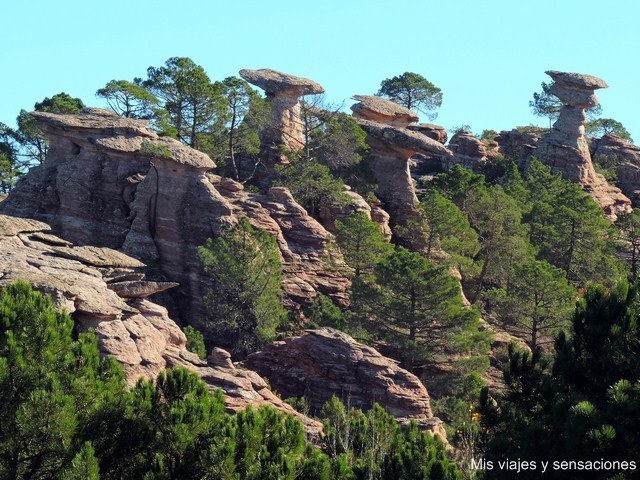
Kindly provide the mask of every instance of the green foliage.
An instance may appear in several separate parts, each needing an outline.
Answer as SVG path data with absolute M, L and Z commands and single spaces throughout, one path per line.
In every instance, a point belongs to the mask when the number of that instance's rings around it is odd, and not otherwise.
M 379 225 L 371 220 L 364 212 L 355 212 L 348 217 L 344 222 L 337 220 L 335 223 L 335 232 L 337 241 L 348 265 L 355 269 L 355 276 L 359 276 L 363 273 L 367 273 L 371 272 L 376 263 L 392 251 L 392 247 L 387 241 Z
M 332 478 L 353 479 L 409 480 L 414 479 L 458 479 L 462 478 L 458 469 L 447 457 L 442 443 L 439 438 L 418 430 L 417 425 L 412 422 L 404 431 L 391 416 L 376 404 L 366 414 L 360 410 L 344 406 L 335 395 L 323 408 L 321 414 L 325 429 L 325 447 L 331 460 Z
M 542 336 L 549 338 L 553 337 L 560 329 L 566 327 L 575 304 L 576 296 L 574 288 L 568 283 L 564 271 L 546 262 L 532 259 L 525 263 L 514 267 L 513 277 L 509 285 L 509 289 L 495 289 L 488 293 L 496 311 L 504 322 L 508 324 L 514 324 L 523 329 L 528 338 L 528 342 L 531 348 L 535 349 L 538 345 Z
M 172 158 L 172 154 L 168 146 L 160 143 L 155 143 L 148 141 L 143 141 L 140 148 L 140 153 L 141 155 L 153 158 L 161 158 L 168 159 Z
M 619 215 L 615 225 L 620 229 L 620 246 L 627 254 L 631 275 L 631 281 L 636 282 L 638 275 L 638 264 L 640 257 L 640 210 L 635 209 L 631 212 L 625 212 Z
M 381 82 L 380 88 L 376 95 L 385 97 L 395 102 L 408 108 L 425 114 L 431 119 L 435 119 L 437 114 L 431 112 L 441 106 L 442 102 L 442 94 L 441 90 L 429 81 L 422 75 L 410 72 L 406 72 L 401 75 L 386 79 Z
M 207 151 L 207 147 L 211 147 L 213 140 L 219 136 L 225 122 L 225 100 L 221 93 L 221 85 L 212 83 L 204 69 L 187 57 L 171 57 L 160 67 L 149 67 L 147 71 L 148 79 L 141 84 L 161 102 L 168 115 L 167 120 L 168 128 L 165 133 L 174 134 L 177 138 L 193 148 Z
M 35 291 L 26 283 L 18 282 L 0 289 L 0 477 L 5 478 L 78 478 L 83 471 L 95 478 L 95 464 L 91 447 L 85 444 L 82 438 L 84 425 L 102 413 L 103 402 L 124 390 L 122 369 L 111 359 L 100 360 L 95 335 L 82 335 L 77 339 L 72 338 L 73 322 L 68 315 L 56 312 L 49 298 Z
M 155 117 L 159 100 L 142 85 L 142 80 L 138 78 L 131 82 L 124 80 L 112 80 L 96 92 L 96 96 L 105 99 L 108 105 L 113 111 L 122 116 L 128 118 L 132 118 L 151 119 Z
M 211 280 L 211 286 L 205 297 L 208 316 L 201 326 L 207 337 L 226 340 L 233 353 L 241 356 L 256 350 L 274 337 L 276 329 L 285 318 L 286 313 L 280 301 L 282 294 L 280 252 L 275 238 L 265 231 L 253 228 L 248 219 L 242 218 L 237 225 L 224 231 L 220 237 L 208 240 L 205 245 L 199 248 L 199 255 L 204 267 Z
M 410 220 L 405 230 L 413 228 L 418 230 L 414 234 L 422 237 L 421 242 L 424 246 L 424 251 L 427 258 L 434 260 L 442 256 L 441 252 L 445 250 L 450 256 L 448 262 L 456 267 L 463 273 L 474 269 L 473 259 L 480 249 L 477 233 L 473 230 L 465 213 L 454 203 L 436 190 L 431 189 L 421 200 L 420 207 L 422 215 L 421 219 Z M 401 229 L 397 229 L 402 237 L 407 235 Z
M 611 284 L 622 275 L 619 262 L 615 257 L 615 230 L 604 216 L 602 211 L 591 197 L 582 191 L 579 186 L 562 179 L 560 174 L 552 174 L 550 168 L 534 160 L 531 164 L 522 184 L 527 194 L 522 200 L 524 206 L 523 221 L 528 225 L 530 242 L 539 249 L 537 258 L 548 262 L 564 270 L 569 280 L 575 284 L 582 285 L 589 281 Z
M 506 395 L 495 404 L 486 391 L 481 395 L 482 418 L 489 435 L 486 442 L 485 459 L 494 461 L 515 456 L 532 460 L 558 461 L 631 460 L 640 447 L 640 368 L 639 355 L 640 335 L 638 320 L 640 309 L 637 289 L 622 283 L 609 290 L 599 287 L 589 287 L 583 299 L 577 307 L 570 333 L 557 336 L 552 370 L 537 350 L 531 354 L 511 348 L 509 362 L 505 371 L 505 379 L 509 387 Z M 573 478 L 589 479 L 612 478 L 636 478 L 636 472 L 620 471 L 585 470 L 568 477 L 566 470 L 548 473 L 547 478 Z M 486 472 L 484 478 L 510 478 L 508 472 Z M 521 472 L 520 478 L 539 478 L 539 472 Z
M 205 359 L 207 356 L 206 349 L 204 341 L 204 337 L 202 333 L 195 329 L 191 326 L 187 326 L 182 330 L 187 338 L 187 344 L 186 346 L 189 351 L 198 355 L 200 358 Z
M 278 184 L 287 187 L 296 200 L 312 215 L 318 215 L 320 204 L 324 202 L 335 205 L 346 205 L 350 201 L 343 191 L 343 182 L 332 176 L 328 167 L 313 161 L 298 160 L 290 164 L 278 166 L 280 177 Z
M 222 95 L 226 101 L 227 137 L 227 152 L 221 159 L 235 180 L 243 180 L 236 155 L 255 157 L 260 153 L 260 133 L 266 128 L 268 121 L 269 107 L 268 102 L 264 99 L 244 80 L 236 77 L 227 77 L 220 83 Z
M 555 121 L 558 117 L 563 105 L 561 101 L 550 92 L 550 90 L 552 83 L 541 82 L 542 91 L 533 93 L 533 100 L 528 103 L 534 115 L 542 117 L 548 118 L 549 122 L 549 127 L 551 127 L 553 121 Z
M 14 133 L 16 141 L 20 144 L 21 150 L 20 154 L 27 158 L 27 162 L 32 163 L 42 163 L 48 150 L 48 141 L 43 130 L 38 125 L 35 119 L 25 110 L 21 110 L 16 121 L 19 128 Z M 63 92 L 62 92 L 35 104 L 34 110 L 40 112 L 46 112 L 60 114 L 72 114 L 79 113 L 84 107 L 83 102 L 78 98 L 74 98 Z
M 411 252 L 402 247 L 397 247 L 393 253 L 382 260 L 375 268 L 373 282 L 357 277 L 353 285 L 353 299 L 359 313 L 372 321 L 372 325 L 384 339 L 400 347 L 404 366 L 411 370 L 417 360 L 434 357 L 445 351 L 464 351 L 471 346 L 458 344 L 458 340 L 472 338 L 478 330 L 478 313 L 474 308 L 463 308 L 460 286 L 456 280 L 451 277 L 444 266 L 436 266 L 416 252 Z M 482 350 L 483 341 L 474 346 Z
M 610 118 L 600 118 L 588 121 L 585 125 L 585 133 L 590 136 L 597 138 L 604 136 L 606 134 L 611 134 L 616 135 L 628 141 L 633 142 L 629 133 L 621 122 L 615 120 Z
M 324 295 L 318 294 L 306 313 L 310 323 L 315 326 L 322 327 L 331 327 L 343 331 L 347 331 L 348 325 L 350 321 L 350 317 L 349 312 L 343 311 L 331 301 L 331 299 Z

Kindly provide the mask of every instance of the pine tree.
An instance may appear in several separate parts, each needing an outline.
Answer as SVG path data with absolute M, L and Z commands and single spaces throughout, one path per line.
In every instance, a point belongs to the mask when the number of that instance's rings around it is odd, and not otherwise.
M 354 268 L 356 278 L 363 273 L 370 273 L 376 263 L 380 260 L 392 250 L 392 246 L 388 243 L 379 225 L 371 220 L 364 212 L 355 212 L 348 217 L 344 222 L 338 220 L 335 224 L 336 234 L 336 239 L 348 265 Z
M 241 356 L 256 350 L 274 337 L 276 329 L 287 315 L 281 302 L 282 291 L 281 282 L 282 269 L 279 249 L 275 238 L 265 231 L 253 228 L 248 219 L 242 218 L 237 225 L 226 230 L 220 237 L 208 240 L 204 246 L 199 248 L 199 255 L 205 270 L 211 280 L 211 286 L 205 297 L 208 315 L 201 326 L 206 335 L 217 340 L 223 339 L 223 346 L 230 347 L 233 353 Z

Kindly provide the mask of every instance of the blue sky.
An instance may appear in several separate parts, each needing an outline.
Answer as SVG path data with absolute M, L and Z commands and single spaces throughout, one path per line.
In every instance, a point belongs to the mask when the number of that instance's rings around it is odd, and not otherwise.
M 479 1 L 415 0 L 315 0 L 242 0 L 178 1 L 116 0 L 96 2 L 85 0 L 3 0 L 0 6 L 3 73 L 0 77 L 0 121 L 11 124 L 21 108 L 31 109 L 34 103 L 61 91 L 82 98 L 86 104 L 100 106 L 94 92 L 112 79 L 128 79 L 145 75 L 147 66 L 160 66 L 170 56 L 187 56 L 203 66 L 213 80 L 236 74 L 240 68 L 271 68 L 314 79 L 326 88 L 328 100 L 339 103 L 356 94 L 376 93 L 381 80 L 410 70 L 422 74 L 443 90 L 444 100 L 435 123 L 450 127 L 468 123 L 475 133 L 488 128 L 499 130 L 519 125 L 546 124 L 531 114 L 527 103 L 542 81 L 549 80 L 543 71 L 552 69 L 593 74 L 606 80 L 611 88 L 598 91 L 604 117 L 616 118 L 640 141 L 640 29 L 640 2 L 633 0 L 613 0 L 607 5 L 600 0 Z

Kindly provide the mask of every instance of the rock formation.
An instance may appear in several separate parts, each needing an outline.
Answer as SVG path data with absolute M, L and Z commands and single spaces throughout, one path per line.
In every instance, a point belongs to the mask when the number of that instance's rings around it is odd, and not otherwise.
M 549 91 L 561 100 L 564 105 L 551 131 L 542 137 L 534 154 L 542 162 L 552 167 L 553 170 L 562 172 L 565 178 L 581 185 L 596 201 L 611 219 L 615 219 L 618 213 L 629 210 L 631 202 L 619 189 L 607 183 L 603 176 L 595 172 L 584 131 L 584 124 L 586 120 L 585 110 L 599 104 L 594 91 L 601 88 L 606 88 L 607 84 L 599 78 L 587 75 L 554 71 L 545 72 L 555 81 Z
M 592 158 L 597 162 L 614 168 L 617 174 L 618 179 L 617 184 L 625 195 L 630 198 L 635 208 L 640 206 L 640 147 L 633 144 L 615 135 L 609 134 L 605 134 L 601 139 L 594 141 L 591 147 Z
M 449 157 L 452 153 L 440 143 L 421 133 L 405 128 L 418 119 L 416 114 L 405 108 L 390 101 L 374 96 L 357 96 L 352 97 L 359 102 L 351 107 L 359 124 L 367 134 L 367 141 L 371 148 L 370 164 L 378 185 L 378 195 L 389 212 L 393 223 L 402 223 L 414 211 L 417 198 L 409 170 L 409 160 L 417 153 L 435 154 Z
M 461 165 L 461 166 L 477 172 L 482 165 L 487 161 L 487 150 L 486 145 L 471 133 L 463 130 L 460 130 L 452 137 L 448 145 L 449 150 L 453 153 L 452 157 L 443 158 L 444 168 L 449 169 L 456 165 Z
M 334 394 L 356 408 L 368 409 L 376 401 L 403 424 L 415 419 L 421 427 L 444 436 L 441 421 L 432 415 L 428 392 L 416 376 L 398 366 L 397 362 L 383 356 L 374 349 L 359 343 L 346 334 L 330 328 L 315 329 L 299 337 L 290 337 L 267 346 L 263 351 L 250 355 L 244 362 L 245 366 L 256 371 L 268 379 L 271 385 L 284 397 L 305 397 L 312 409 L 319 410 Z
M 380 207 L 379 202 L 371 205 L 360 195 L 352 191 L 348 185 L 344 185 L 344 192 L 351 201 L 345 205 L 337 205 L 333 203 L 325 202 L 321 203 L 319 211 L 319 218 L 325 228 L 329 231 L 333 233 L 335 229 L 335 220 L 344 221 L 352 214 L 356 212 L 364 212 L 370 219 L 379 224 L 383 233 L 390 239 L 392 233 L 389 224 L 390 215 Z
M 442 126 L 431 124 L 422 123 L 415 125 L 410 125 L 406 128 L 423 134 L 428 137 L 433 139 L 444 145 L 447 142 L 448 136 L 445 128 Z
M 37 221 L 0 215 L 0 287 L 18 280 L 28 281 L 38 290 L 51 295 L 57 306 L 72 315 L 77 325 L 83 330 L 93 329 L 98 339 L 98 346 L 102 354 L 112 356 L 122 364 L 128 384 L 133 385 L 140 378 L 153 379 L 162 369 L 174 366 L 182 366 L 198 373 L 211 388 L 221 388 L 225 394 L 225 401 L 229 411 L 237 411 L 249 405 L 267 404 L 301 419 L 310 435 L 317 435 L 321 429 L 320 423 L 297 413 L 273 393 L 257 373 L 234 366 L 228 359 L 228 352 L 216 348 L 206 362 L 186 349 L 186 336 L 169 316 L 166 309 L 144 297 L 168 286 L 144 281 L 144 264 L 120 252 L 107 248 L 76 246 L 50 233 L 50 226 Z M 126 303 L 123 298 L 136 298 Z M 219 360 L 226 355 L 227 361 Z
M 281 145 L 289 150 L 296 151 L 301 149 L 305 146 L 303 124 L 301 118 L 299 97 L 307 95 L 324 93 L 324 89 L 321 85 L 310 79 L 298 77 L 269 69 L 254 70 L 244 69 L 239 72 L 240 76 L 248 82 L 264 90 L 271 107 L 270 114 L 270 124 L 261 140 L 264 147 L 278 149 Z
M 56 234 L 73 243 L 118 249 L 150 265 L 160 276 L 154 280 L 168 280 L 179 283 L 178 295 L 173 295 L 186 318 L 195 318 L 202 313 L 202 297 L 208 284 L 197 257 L 197 248 L 227 225 L 235 224 L 240 216 L 248 216 L 254 225 L 269 230 L 277 239 L 282 253 L 286 292 L 290 302 L 309 303 L 319 290 L 343 305 L 347 302 L 348 279 L 338 270 L 327 271 L 322 260 L 331 235 L 297 204 L 286 189 L 272 188 L 265 196 L 245 192 L 242 185 L 223 178 L 214 187 L 208 172 L 214 165 L 208 156 L 173 140 L 159 137 L 146 127 L 147 121 L 122 118 L 108 111 L 97 109 L 86 109 L 78 115 L 33 114 L 47 130 L 50 143 L 49 153 L 43 164 L 32 169 L 0 205 L 0 212 L 47 222 Z

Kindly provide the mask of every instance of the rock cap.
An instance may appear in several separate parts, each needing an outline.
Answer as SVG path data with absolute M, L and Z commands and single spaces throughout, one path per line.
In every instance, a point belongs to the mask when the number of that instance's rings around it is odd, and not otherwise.
M 380 140 L 389 145 L 398 147 L 420 153 L 428 153 L 440 155 L 448 157 L 453 155 L 451 151 L 445 147 L 439 142 L 421 133 L 404 128 L 394 126 L 368 120 L 358 119 L 358 123 L 363 130 L 369 135 Z
M 45 112 L 31 112 L 31 115 L 39 122 L 43 124 L 66 129 L 91 130 L 103 130 L 108 129 L 150 137 L 157 135 L 146 127 L 150 124 L 150 120 L 135 119 L 122 117 L 112 111 L 104 109 L 89 107 L 84 107 L 80 113 L 76 114 L 60 114 Z
M 544 72 L 551 77 L 556 83 L 567 86 L 579 87 L 592 90 L 604 88 L 608 88 L 607 82 L 597 77 L 589 75 L 570 72 L 563 72 L 552 70 Z
M 353 105 L 351 108 L 355 115 L 365 119 L 385 122 L 386 119 L 390 122 L 400 121 L 408 125 L 411 123 L 418 121 L 419 117 L 415 112 L 390 100 L 385 99 L 378 96 L 370 95 L 355 95 L 351 98 L 359 102 Z
M 248 82 L 259 87 L 269 94 L 276 94 L 280 92 L 292 93 L 299 96 L 324 93 L 325 89 L 319 83 L 307 78 L 294 76 L 270 69 L 260 69 L 256 70 L 246 69 L 242 69 L 239 73 L 242 78 Z

